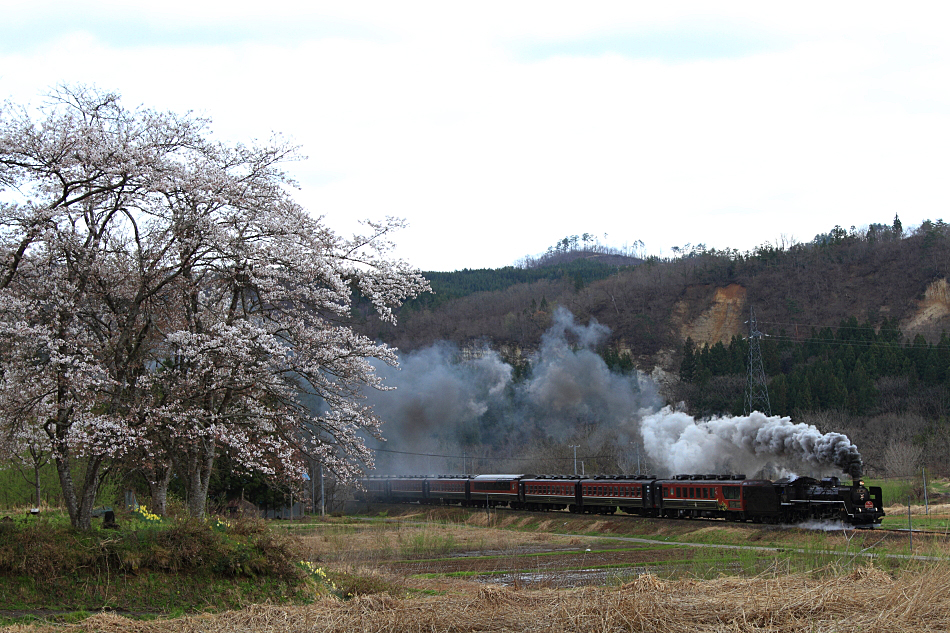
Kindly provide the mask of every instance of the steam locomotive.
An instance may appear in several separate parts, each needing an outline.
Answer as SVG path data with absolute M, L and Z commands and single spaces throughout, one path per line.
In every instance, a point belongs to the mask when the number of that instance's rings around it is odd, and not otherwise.
M 402 476 L 373 476 L 362 479 L 357 499 L 371 502 L 458 505 L 469 507 L 502 507 L 538 511 L 568 510 L 574 513 L 612 514 L 618 511 L 649 517 L 684 518 L 716 518 L 734 521 L 795 524 L 810 520 L 839 520 L 854 527 L 872 527 L 880 524 L 884 515 L 880 487 L 866 487 L 858 478 L 849 486 L 836 477 L 817 479 L 806 477 L 785 478 L 774 481 L 759 479 L 751 480 L 742 475 L 680 475 L 666 479 L 649 476 L 599 476 L 593 477 L 515 474 L 480 475 Z

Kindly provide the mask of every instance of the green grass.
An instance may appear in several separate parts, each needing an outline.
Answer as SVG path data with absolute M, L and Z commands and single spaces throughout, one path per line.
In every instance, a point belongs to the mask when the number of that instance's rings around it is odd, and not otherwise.
M 69 611 L 110 609 L 135 613 L 165 613 L 234 608 L 266 600 L 282 602 L 311 599 L 322 590 L 312 576 L 301 567 L 292 541 L 286 534 L 271 530 L 263 521 L 150 520 L 135 514 L 120 516 L 118 530 L 95 528 L 86 532 L 72 529 L 63 514 L 45 513 L 40 517 L 26 517 L 0 524 L 0 603 L 6 610 L 40 610 Z
M 912 514 L 910 524 L 907 517 L 906 511 L 901 514 L 893 514 L 885 516 L 882 522 L 882 527 L 889 529 L 906 529 L 911 526 L 916 530 L 929 530 L 950 533 L 950 520 L 945 516 L 939 517 L 922 514 Z

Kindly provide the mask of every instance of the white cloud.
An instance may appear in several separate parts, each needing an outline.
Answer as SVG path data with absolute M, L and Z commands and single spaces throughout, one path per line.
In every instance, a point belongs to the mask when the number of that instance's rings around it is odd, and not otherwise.
M 948 55 L 943 16 L 929 9 L 895 11 L 866 4 L 799 4 L 782 12 L 761 3 L 647 5 L 628 3 L 561 4 L 553 3 L 319 3 L 302 8 L 297 3 L 176 3 L 141 7 L 99 2 L 80 10 L 71 2 L 39 14 L 35 8 L 13 10 L 0 30 L 8 43 L 0 49 L 0 91 L 16 101 L 34 100 L 45 88 L 60 81 L 92 83 L 121 92 L 129 103 L 211 114 L 218 135 L 243 140 L 279 131 L 299 142 L 310 161 L 293 167 L 302 184 L 301 201 L 338 229 L 348 229 L 355 219 L 393 214 L 409 218 L 412 227 L 398 238 L 402 255 L 425 269 L 500 266 L 542 251 L 566 235 L 590 232 L 618 245 L 642 239 L 651 253 L 686 243 L 745 249 L 786 234 L 805 240 L 834 226 L 888 221 L 899 212 L 906 225 L 942 215 L 949 198 L 942 180 L 948 169 Z

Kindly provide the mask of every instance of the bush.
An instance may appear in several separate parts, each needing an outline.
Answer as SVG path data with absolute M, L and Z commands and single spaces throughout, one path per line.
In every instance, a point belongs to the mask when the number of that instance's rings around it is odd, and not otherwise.
M 149 518 L 134 520 L 131 516 L 121 522 L 118 530 L 95 529 L 85 532 L 73 530 L 67 522 L 43 519 L 22 519 L 0 523 L 0 575 L 27 575 L 38 580 L 50 580 L 67 575 L 117 572 L 138 573 L 146 570 L 232 577 L 252 577 L 265 576 L 288 580 L 299 580 L 305 576 L 297 564 L 299 558 L 291 536 L 271 530 L 263 520 L 243 519 L 229 521 L 192 519 L 157 522 Z

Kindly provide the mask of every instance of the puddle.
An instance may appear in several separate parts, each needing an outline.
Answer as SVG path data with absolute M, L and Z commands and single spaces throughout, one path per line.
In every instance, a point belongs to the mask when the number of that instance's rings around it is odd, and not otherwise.
M 512 572 L 478 576 L 474 579 L 480 583 L 501 585 L 509 587 L 514 586 L 525 588 L 574 588 L 588 586 L 601 586 L 609 584 L 621 584 L 632 581 L 645 574 L 662 575 L 670 571 L 663 566 L 635 566 L 617 569 L 587 569 L 553 572 Z
M 480 583 L 532 589 L 541 588 L 575 588 L 589 586 L 619 585 L 627 583 L 647 574 L 658 576 L 662 578 L 681 577 L 684 573 L 693 578 L 691 570 L 681 565 L 654 565 L 642 565 L 605 569 L 584 569 L 564 571 L 515 571 L 480 575 L 473 578 Z M 702 576 L 707 575 L 714 577 L 719 574 L 742 575 L 750 570 L 744 569 L 742 564 L 733 561 L 704 566 Z
M 576 548 L 567 548 L 563 549 L 546 547 L 525 546 L 523 547 L 515 547 L 503 549 L 486 549 L 456 552 L 448 555 L 447 558 L 499 557 L 551 553 L 572 553 L 576 551 Z

